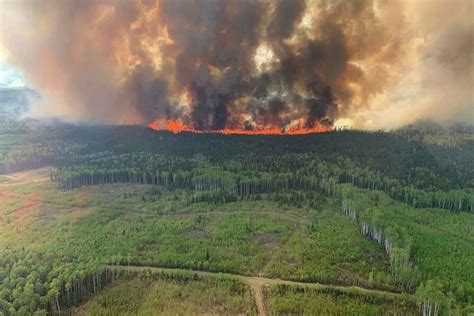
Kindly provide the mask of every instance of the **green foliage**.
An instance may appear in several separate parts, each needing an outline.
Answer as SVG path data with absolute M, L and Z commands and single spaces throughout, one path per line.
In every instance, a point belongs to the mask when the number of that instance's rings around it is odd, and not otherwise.
M 396 299 L 377 297 L 370 294 L 356 294 L 340 291 L 336 289 L 321 289 L 303 288 L 284 286 L 279 286 L 272 289 L 270 305 L 273 313 L 279 315 L 382 315 L 418 315 L 416 306 L 411 300 L 401 297 Z
M 244 314 L 256 314 L 255 306 L 248 287 L 236 281 L 207 279 L 182 281 L 172 279 L 154 280 L 133 279 L 133 280 L 118 281 L 97 296 L 80 309 L 80 314 L 89 315 L 115 315 L 119 314 L 148 315 L 157 313 L 167 315 L 212 314 L 227 314 L 231 315 Z
M 449 301 L 445 294 L 441 290 L 441 285 L 429 279 L 426 283 L 421 284 L 418 288 L 416 292 L 416 296 L 418 303 L 421 307 L 424 315 L 430 315 L 432 314 L 437 315 L 442 312 L 447 313 L 449 306 Z
M 359 284 L 371 287 L 390 287 L 388 272 L 388 258 L 381 253 L 377 245 L 371 243 L 360 235 L 356 225 L 336 211 L 318 211 L 311 209 L 290 207 L 270 201 L 279 198 L 263 196 L 263 200 L 246 199 L 225 204 L 189 203 L 188 191 L 176 191 L 168 192 L 157 187 L 117 185 L 85 188 L 62 191 L 47 182 L 30 188 L 28 184 L 18 184 L 9 189 L 10 194 L 18 194 L 29 200 L 31 194 L 43 193 L 42 206 L 33 216 L 28 230 L 23 230 L 21 223 L 15 222 L 16 212 L 14 207 L 8 217 L 17 228 L 22 237 L 17 239 L 16 230 L 2 232 L 7 243 L 2 256 L 10 261 L 1 264 L 7 268 L 2 275 L 16 281 L 6 285 L 4 296 L 9 307 L 17 311 L 21 304 L 15 305 L 9 294 L 17 291 L 20 297 L 28 292 L 22 283 L 18 283 L 16 266 L 22 267 L 23 273 L 46 276 L 38 281 L 41 285 L 37 307 L 44 309 L 57 309 L 55 298 L 59 294 L 59 305 L 69 306 L 78 304 L 90 293 L 94 293 L 94 272 L 102 276 L 100 268 L 105 264 L 142 265 L 185 268 L 253 275 L 257 274 L 308 281 L 314 280 L 344 284 Z M 291 270 L 295 263 L 286 261 L 284 254 L 290 248 L 290 255 L 300 258 L 303 251 L 307 259 L 297 263 L 297 270 Z M 302 204 L 306 204 L 306 199 L 299 191 L 288 195 L 290 201 L 301 200 Z M 71 296 L 70 301 L 64 300 L 71 288 L 78 287 L 84 280 L 83 289 Z M 313 193 L 308 196 L 320 201 L 319 207 L 324 208 L 330 207 L 320 195 Z M 100 287 L 108 284 L 110 277 L 100 276 Z M 371 274 L 384 276 L 376 281 L 366 282 Z M 17 248 L 7 251 L 10 244 L 26 248 L 20 253 Z M 325 272 L 316 277 L 311 272 L 320 268 Z M 334 257 L 333 248 L 340 248 L 339 254 Z M 296 240 L 299 244 L 293 248 Z
M 275 253 L 264 269 L 269 276 L 305 281 L 322 282 L 380 288 L 390 288 L 392 281 L 390 275 L 386 272 L 389 270 L 388 261 L 380 246 L 370 241 L 359 233 L 358 228 L 347 218 L 340 214 L 325 210 L 313 213 L 308 218 L 304 228 L 293 235 L 283 247 L 275 249 Z
M 181 133 L 176 135 L 135 126 L 78 126 L 62 123 L 29 122 L 25 123 L 0 120 L 0 174 L 50 165 L 56 169 L 49 176 L 53 183 L 0 177 L 0 313 L 8 315 L 55 312 L 79 304 L 115 279 L 104 267 L 108 264 L 171 267 L 361 286 L 416 294 L 421 310 L 433 314 L 451 311 L 468 312 L 474 301 L 474 240 L 472 236 L 474 204 L 474 142 L 469 128 L 441 134 L 417 129 L 400 130 L 394 133 L 350 131 L 301 136 L 258 136 Z M 200 280 L 193 283 L 184 275 L 175 275 L 173 280 L 123 281 L 95 301 L 92 312 L 102 313 L 113 304 L 133 313 L 148 312 L 139 306 L 157 306 L 171 312 L 176 295 L 160 296 L 159 286 L 168 289 L 167 293 L 187 293 L 183 314 L 202 305 L 217 306 L 215 312 L 256 312 L 247 302 L 249 291 L 226 281 L 219 286 Z M 411 303 L 335 293 L 281 289 L 272 293 L 272 306 L 278 313 L 354 314 L 413 313 Z M 136 297 L 129 302 L 120 299 L 128 292 L 143 289 L 151 294 Z M 210 290 L 218 301 L 208 302 L 201 294 Z
M 474 227 L 474 217 L 470 214 L 465 213 L 451 214 L 439 209 L 413 209 L 402 203 L 395 202 L 382 192 L 362 190 L 344 184 L 340 191 L 343 212 L 361 224 L 362 232 L 383 245 L 391 257 L 392 274 L 399 283 L 406 288 L 413 291 L 420 280 L 435 280 L 445 294 L 454 296 L 455 300 L 466 305 L 471 305 L 474 301 L 474 240 L 472 236 L 472 227 Z

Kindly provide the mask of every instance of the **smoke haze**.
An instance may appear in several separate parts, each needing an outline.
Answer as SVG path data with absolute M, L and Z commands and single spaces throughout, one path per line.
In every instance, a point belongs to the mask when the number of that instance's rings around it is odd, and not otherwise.
M 350 125 L 363 128 L 391 128 L 423 118 L 474 122 L 474 30 L 472 1 L 333 1 L 289 0 L 270 1 L 238 0 L 76 1 L 59 0 L 27 1 L 0 1 L 0 50 L 9 64 L 21 70 L 32 86 L 44 96 L 32 111 L 39 115 L 53 115 L 89 122 L 155 124 L 165 126 L 167 121 L 178 121 L 187 127 L 200 130 L 243 129 L 248 130 L 277 128 L 282 130 Z

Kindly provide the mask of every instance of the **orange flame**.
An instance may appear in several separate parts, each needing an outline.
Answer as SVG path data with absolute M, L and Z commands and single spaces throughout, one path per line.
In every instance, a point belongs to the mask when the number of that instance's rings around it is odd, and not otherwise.
M 174 133 L 178 133 L 185 130 L 186 129 L 184 125 L 180 122 L 176 120 L 168 120 L 166 124 L 167 130 L 168 130 Z
M 183 123 L 178 120 L 168 120 L 165 124 L 165 128 L 161 128 L 159 122 L 157 121 L 152 122 L 149 126 L 152 130 L 162 131 L 166 130 L 176 134 L 182 132 L 188 132 L 201 134 L 206 133 L 220 134 L 233 135 L 302 135 L 315 133 L 319 133 L 330 132 L 331 128 L 327 126 L 320 125 L 310 128 L 298 128 L 283 130 L 279 128 L 259 129 L 249 130 L 243 129 L 239 129 L 227 128 L 219 130 L 205 130 L 207 131 L 193 129 L 193 128 L 186 127 Z

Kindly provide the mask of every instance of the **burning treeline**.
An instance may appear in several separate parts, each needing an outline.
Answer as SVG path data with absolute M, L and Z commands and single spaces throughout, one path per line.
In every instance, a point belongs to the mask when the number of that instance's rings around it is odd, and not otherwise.
M 57 110 L 79 119 L 118 123 L 124 122 L 146 124 L 158 129 L 214 131 L 271 131 L 282 133 L 329 130 L 338 116 L 360 109 L 369 103 L 372 97 L 387 88 L 395 78 L 393 72 L 404 49 L 402 26 L 404 17 L 396 14 L 396 5 L 370 1 L 318 1 L 290 0 L 268 1 L 242 0 L 196 0 L 118 1 L 98 0 L 94 1 L 37 1 L 9 3 L 4 25 L 27 24 L 32 26 L 27 30 L 6 27 L 2 32 L 6 46 L 11 50 L 13 63 L 26 70 L 29 79 L 53 99 Z

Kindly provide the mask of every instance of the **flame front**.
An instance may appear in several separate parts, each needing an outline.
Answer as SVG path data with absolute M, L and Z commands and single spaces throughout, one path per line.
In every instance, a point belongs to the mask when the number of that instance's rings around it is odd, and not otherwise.
M 162 131 L 166 130 L 176 134 L 177 133 L 185 132 L 198 133 L 213 133 L 231 135 L 302 135 L 316 133 L 330 132 L 331 128 L 327 126 L 323 125 L 315 126 L 311 128 L 301 128 L 303 127 L 292 128 L 285 130 L 277 128 L 263 129 L 252 129 L 248 130 L 242 129 L 237 129 L 227 128 L 219 130 L 197 130 L 186 126 L 179 121 L 175 120 L 168 120 L 164 125 L 164 128 L 160 128 L 163 124 L 161 124 L 157 121 L 152 122 L 149 126 L 152 130 Z

